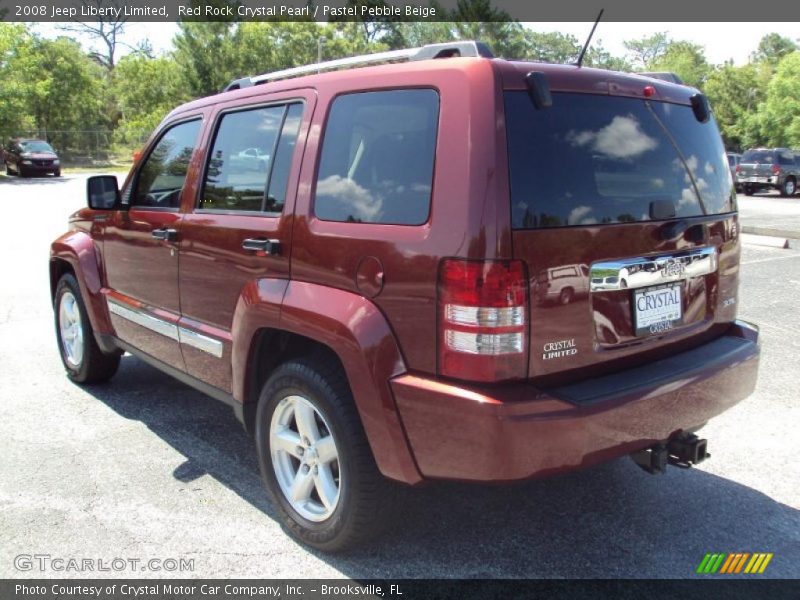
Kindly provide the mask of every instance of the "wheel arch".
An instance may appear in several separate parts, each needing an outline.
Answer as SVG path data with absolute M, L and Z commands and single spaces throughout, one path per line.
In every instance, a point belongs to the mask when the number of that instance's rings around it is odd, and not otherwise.
M 358 294 L 305 282 L 275 280 L 247 286 L 239 300 L 233 322 L 233 395 L 242 405 L 242 418 L 247 428 L 251 430 L 260 389 L 275 367 L 293 358 L 321 353 L 335 359 L 347 378 L 363 426 L 378 467 L 383 474 L 392 479 L 416 484 L 422 479 L 414 461 L 388 381 L 407 370 L 394 336 L 383 314 L 372 302 Z
M 100 266 L 101 262 L 96 251 L 94 241 L 88 233 L 77 231 L 64 234 L 51 244 L 49 271 L 51 294 L 51 300 L 54 301 L 56 288 L 59 280 L 66 273 L 72 273 L 77 280 L 90 322 L 95 334 L 112 334 L 113 330 L 110 321 L 105 300 L 102 293 L 102 276 Z

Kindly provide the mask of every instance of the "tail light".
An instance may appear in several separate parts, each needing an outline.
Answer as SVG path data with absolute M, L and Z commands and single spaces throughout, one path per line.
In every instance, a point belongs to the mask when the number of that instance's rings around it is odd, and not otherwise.
M 527 339 L 528 299 L 526 270 L 523 261 L 471 261 L 456 259 L 443 260 L 440 268 L 438 294 L 439 308 L 439 373 L 444 376 L 475 381 L 498 381 L 525 377 L 527 370 Z
M 740 172 L 741 174 L 741 166 L 742 165 L 738 164 L 735 167 L 735 173 L 739 174 Z
M 773 175 L 777 175 L 780 173 L 781 169 L 779 165 L 775 164 L 773 164 L 771 168 L 772 173 Z

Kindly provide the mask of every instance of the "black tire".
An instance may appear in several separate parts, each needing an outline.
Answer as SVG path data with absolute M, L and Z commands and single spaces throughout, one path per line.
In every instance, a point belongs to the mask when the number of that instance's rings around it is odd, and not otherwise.
M 53 175 L 55 176 L 53 177 L 61 177 L 61 169 L 54 171 Z
M 558 300 L 561 305 L 565 305 L 569 304 L 572 300 L 574 295 L 574 290 L 568 287 L 561 290 Z
M 752 196 L 754 193 L 754 188 L 753 190 L 752 186 L 744 186 L 743 191 L 744 189 L 744 194 L 747 196 Z
M 74 382 L 87 384 L 104 382 L 110 379 L 116 372 L 119 366 L 121 353 L 106 354 L 97 345 L 77 280 L 70 272 L 61 277 L 57 285 L 54 304 L 54 317 L 57 341 L 60 355 L 68 377 Z M 61 304 L 66 294 L 71 294 L 78 308 L 80 316 L 80 327 L 82 331 L 82 357 L 75 364 L 69 361 L 67 355 L 61 329 Z
M 783 183 L 780 188 L 780 192 L 781 196 L 786 197 L 790 197 L 794 195 L 797 190 L 797 186 L 796 181 L 794 177 L 788 176 Z
M 6 163 L 6 174 L 9 176 L 14 175 L 18 175 L 18 173 L 16 172 L 12 172 L 11 164 L 7 162 Z
M 256 443 L 262 479 L 285 529 L 295 538 L 308 545 L 324 551 L 342 551 L 358 545 L 377 534 L 386 523 L 391 512 L 389 490 L 391 485 L 380 473 L 376 465 L 359 417 L 346 377 L 336 361 L 326 356 L 318 355 L 288 362 L 276 369 L 264 386 L 259 398 L 256 417 Z M 338 453 L 339 494 L 337 503 L 330 516 L 321 521 L 312 521 L 301 515 L 292 505 L 280 487 L 271 455 L 270 428 L 275 413 L 282 401 L 291 396 L 300 396 L 311 404 L 328 425 Z

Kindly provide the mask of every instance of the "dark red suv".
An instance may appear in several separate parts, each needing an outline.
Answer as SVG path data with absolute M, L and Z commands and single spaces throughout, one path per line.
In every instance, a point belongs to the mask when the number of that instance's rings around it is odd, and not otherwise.
M 720 137 L 704 96 L 685 86 L 603 70 L 493 59 L 481 43 L 455 43 L 326 63 L 235 81 L 226 92 L 178 107 L 160 125 L 120 190 L 113 176 L 88 180 L 89 206 L 72 216 L 69 231 L 52 244 L 50 272 L 59 348 L 69 377 L 84 384 L 109 379 L 125 350 L 230 405 L 254 438 L 266 487 L 291 533 L 310 545 L 329 550 L 350 546 L 374 531 L 389 509 L 388 481 L 416 484 L 433 478 L 499 482 L 552 474 L 628 455 L 649 472 L 660 472 L 670 463 L 686 466 L 706 458 L 706 443 L 693 432 L 753 391 L 759 355 L 756 328 L 736 320 L 740 244 L 733 184 Z

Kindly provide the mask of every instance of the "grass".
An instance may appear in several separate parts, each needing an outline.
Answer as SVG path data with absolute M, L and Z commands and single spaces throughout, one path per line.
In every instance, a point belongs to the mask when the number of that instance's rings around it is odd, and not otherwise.
M 118 164 L 112 164 L 100 166 L 62 166 L 62 174 L 74 174 L 97 173 L 111 173 L 126 172 L 130 170 L 132 163 L 122 163 Z

